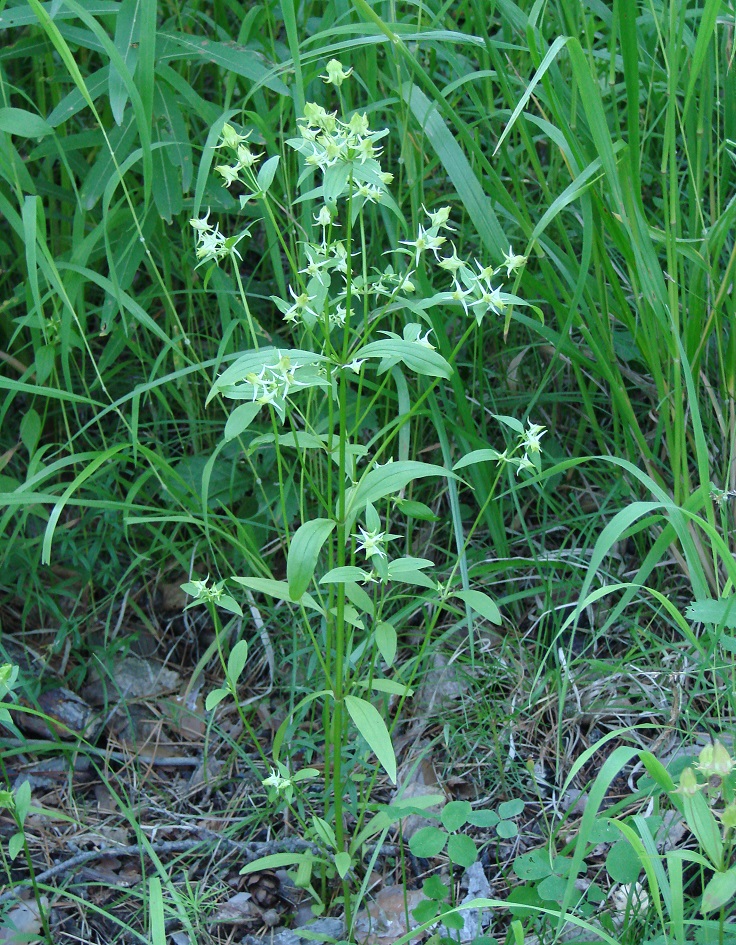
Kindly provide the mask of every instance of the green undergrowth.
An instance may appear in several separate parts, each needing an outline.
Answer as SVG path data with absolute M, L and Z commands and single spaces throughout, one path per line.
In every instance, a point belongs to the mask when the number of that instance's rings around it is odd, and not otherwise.
M 204 689 L 208 725 L 257 781 L 261 801 L 247 828 L 255 834 L 274 812 L 320 851 L 288 862 L 319 911 L 343 912 L 350 928 L 366 897 L 370 861 L 363 848 L 397 838 L 403 748 L 433 686 L 445 700 L 428 737 L 441 789 L 459 766 L 475 812 L 518 800 L 527 861 L 493 848 L 506 893 L 519 898 L 502 934 L 558 936 L 580 921 L 581 940 L 725 942 L 732 871 L 731 770 L 706 792 L 653 760 L 684 747 L 696 758 L 705 740 L 733 732 L 735 423 L 734 216 L 733 10 L 718 2 L 369 2 L 155 3 L 150 0 L 10 0 L 0 11 L 0 641 L 42 646 L 77 689 L 94 662 L 126 649 L 141 626 L 156 631 Z M 591 822 L 619 771 L 646 768 L 651 810 L 613 809 L 610 842 L 630 845 L 597 872 L 592 893 L 576 897 L 576 878 L 596 842 Z M 161 866 L 137 890 L 138 921 L 158 944 L 173 917 L 192 916 L 197 909 Z M 203 640 L 162 625 L 157 598 L 169 584 L 185 585 Z M 675 854 L 657 848 L 659 805 L 680 811 L 702 852 Z M 570 786 L 589 795 L 577 849 L 551 799 Z M 423 919 L 452 914 L 458 898 L 444 879 L 429 886 Z M 480 842 L 478 822 L 458 816 L 432 829 Z M 268 732 L 242 689 L 246 676 L 277 721 Z M 626 888 L 624 932 L 609 897 L 615 882 Z M 30 800 L 15 793 L 15 836 L 22 836 Z M 242 736 L 230 741 L 218 711 L 236 714 Z

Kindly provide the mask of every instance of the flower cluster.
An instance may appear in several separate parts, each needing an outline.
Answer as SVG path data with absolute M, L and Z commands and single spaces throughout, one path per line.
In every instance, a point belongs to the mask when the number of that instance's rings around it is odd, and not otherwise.
M 366 189 L 360 196 L 369 201 L 378 201 L 384 193 L 386 185 L 391 183 L 393 175 L 383 172 L 378 159 L 382 150 L 375 143 L 388 134 L 388 130 L 372 131 L 366 114 L 354 113 L 347 122 L 340 120 L 334 112 L 328 112 L 321 106 L 315 103 L 306 103 L 304 116 L 298 120 L 300 137 L 288 140 L 289 145 L 304 155 L 306 168 L 302 175 L 303 180 L 312 169 L 318 168 L 324 176 L 324 195 L 326 205 L 332 203 L 345 193 L 350 178 L 358 190 L 363 185 Z
M 299 389 L 307 385 L 301 383 L 296 375 L 301 365 L 293 364 L 289 356 L 280 354 L 278 359 L 273 365 L 264 365 L 258 373 L 252 372 L 247 375 L 245 379 L 253 388 L 252 401 L 261 405 L 272 404 L 283 423 L 285 417 L 285 407 L 286 399 L 292 390 Z
M 245 143 L 250 136 L 250 132 L 244 135 L 239 134 L 232 126 L 226 123 L 223 127 L 222 138 L 218 147 L 225 148 L 231 152 L 232 164 L 217 165 L 214 170 L 221 175 L 225 187 L 229 188 L 234 182 L 239 181 L 244 177 L 243 183 L 253 185 L 255 180 L 252 168 L 260 161 L 262 154 L 253 153 L 249 146 Z M 250 173 L 240 176 L 244 170 Z
M 213 225 L 209 223 L 210 210 L 204 217 L 190 219 L 190 224 L 195 231 L 197 243 L 195 251 L 199 266 L 209 262 L 218 262 L 222 259 L 229 256 L 236 256 L 242 259 L 236 245 L 249 233 L 248 227 L 237 236 L 227 237 L 221 233 L 217 224 Z
M 505 268 L 507 273 L 507 278 L 516 270 L 522 267 L 526 261 L 526 257 L 514 254 L 512 247 L 504 256 L 503 263 L 497 267 L 485 265 L 475 260 L 476 271 L 458 256 L 456 248 L 453 243 L 452 254 L 439 260 L 438 266 L 448 272 L 452 279 L 452 289 L 449 294 L 449 300 L 460 303 L 466 314 L 473 314 L 479 325 L 487 313 L 501 315 L 509 303 L 517 300 L 513 297 L 502 292 L 498 284 L 493 285 L 495 277 Z

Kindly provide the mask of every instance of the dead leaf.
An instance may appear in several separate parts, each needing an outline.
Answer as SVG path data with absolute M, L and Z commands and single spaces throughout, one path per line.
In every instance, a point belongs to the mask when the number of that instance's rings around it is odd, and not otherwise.
M 0 945 L 20 945 L 39 935 L 42 927 L 38 903 L 34 900 L 27 900 L 19 903 L 8 912 L 4 919 L 4 924 L 0 929 Z M 48 909 L 48 899 L 42 895 L 40 902 L 45 913 Z
M 357 914 L 353 929 L 356 939 L 364 945 L 388 945 L 415 928 L 420 924 L 414 920 L 411 914 L 413 909 L 426 898 L 421 890 L 405 890 L 403 886 L 386 886 L 376 895 L 375 899 Z M 423 937 L 423 932 L 409 940 L 411 944 L 419 942 Z M 410 922 L 407 928 L 407 913 Z
M 262 911 L 253 901 L 249 893 L 242 892 L 234 895 L 219 907 L 213 919 L 214 922 L 233 924 L 243 924 L 262 925 Z

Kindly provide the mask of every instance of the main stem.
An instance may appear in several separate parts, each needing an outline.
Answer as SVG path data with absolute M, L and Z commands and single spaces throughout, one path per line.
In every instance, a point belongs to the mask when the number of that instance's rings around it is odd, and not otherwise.
M 337 584 L 335 627 L 334 707 L 332 724 L 333 782 L 336 845 L 338 853 L 345 851 L 345 838 L 343 808 L 343 788 L 342 751 L 345 734 L 344 698 L 346 681 L 345 664 L 346 631 L 345 620 L 345 588 L 343 584 Z M 348 429 L 347 406 L 347 383 L 344 368 L 340 368 L 338 392 L 339 412 L 338 426 L 339 436 L 338 500 L 336 537 L 337 547 L 337 565 L 342 568 L 346 563 L 346 549 L 348 536 L 346 532 L 346 465 Z M 345 321 L 341 362 L 345 363 L 350 344 L 351 284 L 352 216 L 350 195 L 347 204 L 347 218 L 346 249 L 348 262 L 346 280 Z M 345 877 L 342 882 L 345 925 L 349 930 L 352 921 L 349 883 Z M 352 179 L 348 186 L 352 193 Z

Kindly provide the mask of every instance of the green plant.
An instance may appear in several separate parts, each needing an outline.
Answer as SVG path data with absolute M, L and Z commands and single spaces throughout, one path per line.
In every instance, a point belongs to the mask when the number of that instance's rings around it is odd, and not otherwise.
M 393 177 L 381 170 L 379 144 L 388 132 L 371 130 L 367 115 L 356 112 L 344 118 L 308 102 L 296 136 L 286 142 L 300 157 L 303 238 L 294 256 L 276 221 L 273 191 L 280 162 L 276 155 L 255 170 L 262 155 L 254 153 L 245 134 L 225 123 L 219 144 L 226 161 L 214 168 L 228 187 L 238 182 L 241 206 L 271 222 L 290 270 L 289 298 L 271 298 L 298 346 L 266 344 L 240 284 L 243 311 L 252 345 L 218 376 L 209 396 L 244 401 L 229 414 L 224 441 L 237 440 L 247 458 L 262 450 L 274 453 L 278 492 L 271 512 L 283 558 L 277 565 L 286 577 L 234 577 L 236 584 L 286 604 L 311 644 L 319 684 L 293 707 L 273 740 L 274 771 L 264 782 L 286 804 L 315 769 L 294 770 L 285 751 L 295 726 L 308 713 L 323 726 L 324 795 L 322 813 L 310 812 L 311 803 L 294 809 L 304 834 L 320 843 L 342 883 L 342 900 L 350 928 L 352 879 L 359 862 L 359 846 L 345 834 L 345 796 L 348 780 L 362 783 L 356 834 L 366 840 L 363 820 L 377 774 L 367 762 L 366 748 L 375 755 L 391 781 L 396 782 L 396 763 L 387 712 L 389 696 L 406 700 L 442 611 L 465 612 L 472 633 L 472 612 L 499 624 L 499 610 L 487 593 L 469 586 L 463 566 L 466 538 L 458 542 L 456 563 L 441 583 L 428 574 L 436 562 L 413 554 L 407 546 L 396 556 L 407 519 L 426 519 L 431 510 L 406 498 L 405 491 L 426 477 L 444 477 L 452 491 L 459 470 L 484 461 L 537 474 L 544 427 L 506 417 L 497 418 L 517 435 L 517 445 L 502 452 L 488 448 L 468 453 L 451 469 L 409 458 L 412 426 L 434 400 L 437 383 L 453 374 L 452 360 L 487 317 L 509 314 L 522 300 L 501 290 L 496 280 L 503 270 L 508 277 L 526 261 L 509 249 L 500 265 L 472 266 L 461 258 L 451 240 L 450 207 L 429 212 L 414 239 L 400 239 L 397 249 L 374 250 L 381 213 L 404 220 L 388 189 Z M 237 275 L 240 243 L 248 230 L 227 237 L 208 213 L 192 219 L 200 266 L 231 262 Z M 410 673 L 402 672 L 395 660 L 401 629 L 392 619 L 398 604 L 412 599 L 428 613 L 420 651 Z M 446 308 L 467 319 L 443 356 L 429 339 L 434 327 L 427 312 Z M 209 708 L 237 689 L 233 661 L 242 671 L 246 650 L 241 640 L 223 661 L 228 685 L 208 696 Z M 381 396 L 395 405 L 395 414 L 370 434 L 367 428 Z M 321 859 L 301 853 L 292 857 L 302 885 L 310 885 L 312 868 Z M 340 91 L 347 74 L 336 60 L 328 64 L 325 81 Z M 202 581 L 184 585 L 199 601 L 218 602 Z M 451 282 L 447 289 L 433 289 L 429 262 Z M 230 610 L 238 606 L 219 589 L 215 597 Z M 254 424 L 265 415 L 266 431 L 254 431 Z M 380 817 L 369 836 L 388 826 Z M 216 468 L 217 450 L 208 469 Z
M 512 818 L 521 814 L 525 806 L 523 800 L 515 799 L 500 803 L 497 810 L 485 809 L 473 809 L 468 801 L 451 801 L 444 806 L 439 817 L 442 826 L 425 826 L 416 831 L 409 840 L 409 848 L 414 856 L 424 858 L 436 857 L 445 850 L 452 870 L 456 866 L 467 869 L 478 859 L 478 851 L 475 839 L 463 829 L 468 826 L 485 829 L 492 828 L 499 838 L 509 839 L 517 835 L 519 829 Z M 412 915 L 420 924 L 436 920 L 442 923 L 447 930 L 461 930 L 464 925 L 463 915 L 457 911 L 453 890 L 436 875 L 425 880 L 422 888 L 426 899 L 413 908 Z M 451 936 L 439 939 L 441 943 L 455 941 Z
M 656 843 L 657 835 L 648 821 L 640 815 L 624 820 L 612 819 L 613 823 L 625 839 L 612 848 L 618 870 L 630 870 L 630 877 L 644 870 L 652 909 L 656 912 L 661 931 L 657 942 L 683 942 L 689 939 L 692 929 L 698 929 L 698 940 L 707 943 L 733 941 L 734 935 L 727 922 L 736 894 L 736 864 L 734 860 L 734 830 L 736 826 L 734 763 L 728 751 L 718 739 L 701 749 L 696 765 L 683 768 L 677 786 L 667 769 L 650 753 L 643 753 L 642 758 L 648 774 L 661 795 L 662 811 L 670 808 L 680 816 L 697 843 L 698 850 L 676 849 L 659 854 Z M 700 891 L 696 898 L 691 891 L 692 884 Z M 694 918 L 696 910 L 703 919 Z
M 39 809 L 31 807 L 31 783 L 26 779 L 16 790 L 0 789 L 0 808 L 8 810 L 14 822 L 16 829 L 7 842 L 7 855 L 11 863 L 23 852 L 28 867 L 37 911 L 47 944 L 53 941 L 48 922 L 48 901 L 43 895 L 36 881 L 34 868 L 25 830 L 25 822 L 30 812 L 40 813 Z M 18 667 L 7 664 L 0 666 L 0 724 L 14 732 L 18 732 L 9 713 L 10 702 L 5 702 L 6 698 L 12 694 L 17 683 Z M 4 850 L 3 859 L 6 873 L 9 874 Z

